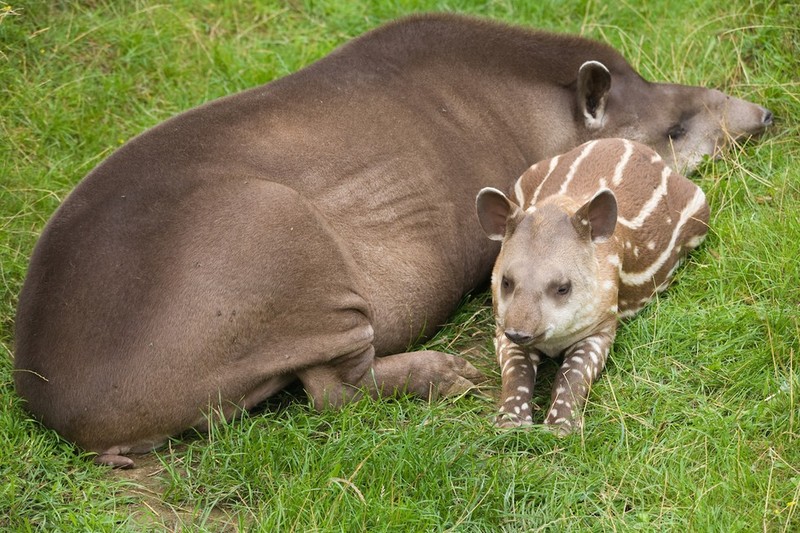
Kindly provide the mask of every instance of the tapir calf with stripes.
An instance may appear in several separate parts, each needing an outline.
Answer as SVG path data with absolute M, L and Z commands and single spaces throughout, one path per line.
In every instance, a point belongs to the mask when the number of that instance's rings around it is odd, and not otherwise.
M 502 398 L 497 423 L 501 428 L 532 424 L 531 399 L 539 362 L 545 357 L 564 357 L 555 379 L 550 408 L 544 423 L 562 435 L 582 426 L 582 412 L 590 386 L 604 368 L 619 319 L 632 316 L 666 286 L 682 258 L 702 241 L 706 233 L 709 211 L 703 192 L 688 179 L 670 169 L 656 152 L 641 144 L 623 139 L 605 139 L 589 142 L 565 154 L 534 164 L 515 183 L 513 200 L 494 188 L 482 188 L 477 197 L 477 210 L 481 225 L 489 238 L 503 243 L 492 273 L 492 294 L 496 323 L 495 346 L 502 373 Z

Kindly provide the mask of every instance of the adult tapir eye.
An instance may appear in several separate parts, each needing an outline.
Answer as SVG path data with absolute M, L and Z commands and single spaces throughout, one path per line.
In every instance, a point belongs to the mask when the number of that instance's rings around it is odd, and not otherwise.
M 556 295 L 563 297 L 569 295 L 571 291 L 571 283 L 569 282 L 568 282 L 557 285 L 555 291 Z
M 684 127 L 680 124 L 675 124 L 668 130 L 667 134 L 670 140 L 674 141 L 679 139 L 685 135 L 686 131 Z
M 508 277 L 504 276 L 503 275 L 501 282 L 501 286 L 504 291 L 510 291 L 513 287 L 513 283 Z

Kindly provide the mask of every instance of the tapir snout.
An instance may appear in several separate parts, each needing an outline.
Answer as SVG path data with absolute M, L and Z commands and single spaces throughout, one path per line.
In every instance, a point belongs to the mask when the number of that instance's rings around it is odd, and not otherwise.
M 762 134 L 774 121 L 773 113 L 764 107 L 726 94 L 716 89 L 670 84 L 648 83 L 645 95 L 639 95 L 635 87 L 623 87 L 621 97 L 629 99 L 629 109 L 638 120 L 661 127 L 626 136 L 631 139 L 647 144 L 658 152 L 668 164 L 680 172 L 691 172 L 707 157 L 719 158 L 725 149 L 733 143 Z M 624 122 L 631 119 L 627 112 L 621 111 L 618 115 L 609 117 L 609 122 Z M 629 127 L 616 124 L 619 128 L 629 132 Z

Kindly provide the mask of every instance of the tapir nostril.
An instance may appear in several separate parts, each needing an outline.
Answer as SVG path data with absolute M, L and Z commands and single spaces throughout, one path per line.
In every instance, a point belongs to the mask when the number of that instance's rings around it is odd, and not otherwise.
M 773 124 L 773 113 L 765 108 L 763 116 L 763 125 L 765 126 L 769 126 Z
M 506 337 L 513 342 L 520 345 L 524 345 L 531 342 L 534 338 L 533 335 L 522 333 L 512 330 L 508 330 L 504 333 Z

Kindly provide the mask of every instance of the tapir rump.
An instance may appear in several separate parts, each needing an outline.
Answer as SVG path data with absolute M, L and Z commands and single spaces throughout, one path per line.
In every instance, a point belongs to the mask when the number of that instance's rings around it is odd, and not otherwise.
M 130 467 L 130 453 L 145 452 L 188 428 L 203 427 L 210 409 L 228 416 L 253 406 L 299 379 L 317 407 L 336 406 L 364 392 L 378 397 L 404 391 L 419 395 L 459 393 L 471 387 L 480 374 L 459 357 L 431 351 L 407 352 L 412 342 L 431 333 L 447 319 L 465 293 L 487 280 L 500 245 L 486 240 L 474 215 L 474 197 L 484 185 L 504 189 L 531 164 L 596 138 L 621 135 L 650 145 L 673 165 L 690 166 L 734 137 L 759 133 L 773 120 L 766 109 L 710 89 L 645 82 L 615 50 L 596 42 L 450 15 L 406 18 L 373 30 L 295 74 L 182 113 L 130 140 L 88 174 L 49 220 L 34 250 L 16 316 L 15 383 L 30 412 L 66 438 L 97 454 L 97 462 Z
M 619 320 L 633 315 L 667 286 L 675 269 L 690 250 L 698 246 L 706 236 L 709 211 L 703 191 L 688 179 L 672 170 L 655 151 L 639 143 L 620 139 L 603 139 L 589 142 L 565 154 L 535 164 L 520 177 L 514 187 L 514 201 L 492 187 L 481 190 L 476 200 L 479 219 L 488 236 L 503 243 L 492 274 L 493 307 L 496 321 L 495 344 L 502 375 L 501 407 L 496 422 L 502 427 L 532 424 L 531 399 L 539 362 L 546 357 L 564 357 L 557 374 L 545 423 L 563 435 L 582 426 L 582 411 L 590 386 L 604 368 Z

